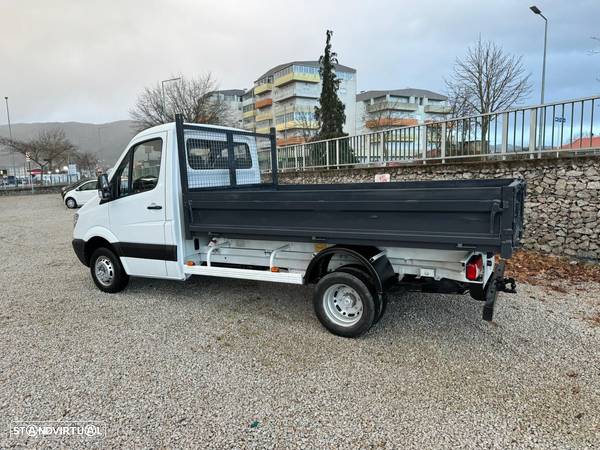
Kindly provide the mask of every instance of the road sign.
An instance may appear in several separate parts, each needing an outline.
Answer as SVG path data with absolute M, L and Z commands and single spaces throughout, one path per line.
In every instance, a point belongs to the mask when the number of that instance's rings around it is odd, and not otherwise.
M 31 161 L 30 153 L 28 152 L 25 153 L 26 161 L 29 162 Z
M 77 173 L 77 168 L 76 164 L 69 164 L 68 167 L 68 174 L 69 176 L 78 174 Z

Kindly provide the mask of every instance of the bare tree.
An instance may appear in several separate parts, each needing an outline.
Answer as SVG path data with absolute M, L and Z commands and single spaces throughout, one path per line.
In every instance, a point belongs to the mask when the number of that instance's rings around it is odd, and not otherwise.
M 17 153 L 27 156 L 43 170 L 46 166 L 50 171 L 55 165 L 65 162 L 68 154 L 75 154 L 76 148 L 66 137 L 64 130 L 60 128 L 55 128 L 41 131 L 37 137 L 27 141 L 5 138 L 0 138 L 0 144 L 8 148 Z
M 135 105 L 130 111 L 130 116 L 137 124 L 136 128 L 140 131 L 147 128 L 165 123 L 175 121 L 175 114 L 182 114 L 185 121 L 196 123 L 230 125 L 231 112 L 226 104 L 220 96 L 216 95 L 217 83 L 210 73 L 194 78 L 186 78 L 180 75 L 179 80 L 163 85 L 159 83 L 145 88 L 139 96 Z
M 501 47 L 490 41 L 485 41 L 480 37 L 475 45 L 468 48 L 465 58 L 456 58 L 453 74 L 446 82 L 451 105 L 453 109 L 454 117 L 478 114 L 483 114 L 508 109 L 528 97 L 531 91 L 530 75 L 526 73 L 521 57 L 505 53 Z M 487 115 L 477 120 L 477 124 L 480 128 L 481 147 L 484 148 L 490 124 L 490 119 Z M 466 133 L 471 134 L 473 130 L 469 129 Z M 478 133 L 475 129 L 475 140 Z
M 73 155 L 73 159 L 81 170 L 84 170 L 90 172 L 95 172 L 98 162 L 97 156 L 93 153 L 89 152 L 78 152 Z
M 522 57 L 506 54 L 501 47 L 492 42 L 484 41 L 480 38 L 474 46 L 468 48 L 466 56 L 462 59 L 457 57 L 452 77 L 446 81 L 450 99 L 458 108 L 461 113 L 474 114 L 482 114 L 510 108 L 522 100 L 528 97 L 531 91 L 530 75 L 526 73 L 525 69 L 522 63 Z

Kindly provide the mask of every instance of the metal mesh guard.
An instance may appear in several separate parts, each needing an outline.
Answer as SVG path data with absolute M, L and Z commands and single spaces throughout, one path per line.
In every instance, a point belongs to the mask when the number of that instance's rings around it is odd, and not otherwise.
M 265 148 L 270 149 L 269 139 L 242 134 L 227 130 L 198 130 L 186 129 L 184 135 L 188 184 L 189 189 L 224 187 L 239 185 L 254 185 L 271 183 L 271 177 L 263 175 L 261 180 L 260 168 L 268 161 L 259 161 L 258 151 L 263 156 Z M 231 149 L 228 144 L 228 134 L 231 142 Z

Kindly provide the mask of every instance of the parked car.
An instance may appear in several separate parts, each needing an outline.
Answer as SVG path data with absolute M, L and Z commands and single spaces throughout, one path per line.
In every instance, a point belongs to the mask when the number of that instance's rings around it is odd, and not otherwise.
M 64 200 L 66 194 L 70 191 L 75 189 L 84 183 L 88 181 L 92 181 L 92 179 L 88 178 L 82 178 L 61 188 L 61 195 Z
M 89 180 L 66 192 L 63 197 L 65 202 L 66 206 L 71 209 L 79 207 L 84 205 L 85 203 L 94 198 L 97 197 L 98 185 L 98 180 Z

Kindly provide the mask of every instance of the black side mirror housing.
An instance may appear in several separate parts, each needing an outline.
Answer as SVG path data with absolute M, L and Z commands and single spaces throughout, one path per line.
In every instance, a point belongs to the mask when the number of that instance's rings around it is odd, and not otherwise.
M 101 174 L 98 178 L 98 190 L 99 196 L 102 202 L 109 201 L 112 199 L 112 191 L 111 186 L 109 182 L 107 174 Z

